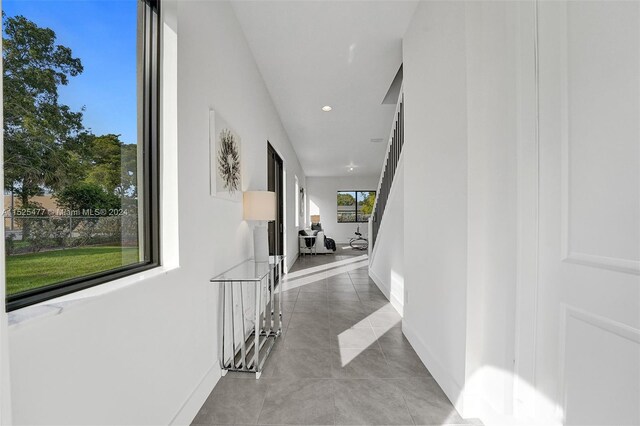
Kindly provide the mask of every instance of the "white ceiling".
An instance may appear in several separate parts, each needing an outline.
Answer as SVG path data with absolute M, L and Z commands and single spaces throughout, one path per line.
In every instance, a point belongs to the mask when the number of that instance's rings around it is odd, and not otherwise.
M 402 61 L 402 38 L 417 5 L 415 1 L 262 1 L 234 1 L 234 9 L 277 109 L 306 174 L 310 176 L 345 176 L 351 174 L 363 176 L 379 175 L 392 122 L 395 106 L 381 104 Z M 327 113 L 320 109 L 325 105 L 333 106 L 333 110 Z M 371 138 L 383 138 L 383 143 L 371 143 Z M 355 166 L 353 171 L 349 171 L 349 165 Z

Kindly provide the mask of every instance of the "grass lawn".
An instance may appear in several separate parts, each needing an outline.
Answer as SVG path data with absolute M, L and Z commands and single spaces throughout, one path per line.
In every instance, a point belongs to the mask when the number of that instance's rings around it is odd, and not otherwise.
M 81 247 L 72 249 L 49 251 L 45 252 L 10 256 L 6 258 L 7 288 L 8 295 L 31 289 L 40 287 L 77 277 L 105 271 L 138 262 L 138 249 L 134 247 Z

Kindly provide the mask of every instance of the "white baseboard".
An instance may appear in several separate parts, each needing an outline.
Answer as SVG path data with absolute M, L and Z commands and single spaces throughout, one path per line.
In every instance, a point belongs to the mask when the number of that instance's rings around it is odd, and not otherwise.
M 390 301 L 392 305 L 401 316 L 405 315 L 404 314 L 404 309 L 403 304 L 395 295 L 391 294 Z
M 373 270 L 370 267 L 368 271 L 370 278 L 375 282 L 378 287 L 389 300 L 390 297 L 390 290 L 389 286 L 385 284 L 383 280 L 375 274 Z
M 287 271 L 285 272 L 289 273 L 288 272 L 293 266 L 297 260 L 300 254 L 299 252 L 296 252 L 296 255 L 294 256 L 292 261 L 288 262 L 287 263 L 286 267 Z
M 390 283 L 387 283 L 377 275 L 374 272 L 370 267 L 369 270 L 369 276 L 374 282 L 396 310 L 402 317 L 403 313 L 403 304 L 395 295 L 391 294 L 390 287 Z
M 170 423 L 170 425 L 184 425 L 189 426 L 221 377 L 221 370 L 218 364 L 214 364 L 205 375 L 196 388 L 183 404 L 178 412 Z
M 518 416 L 512 412 L 506 413 L 496 410 L 481 389 L 474 392 L 469 388 L 477 388 L 477 386 L 472 386 L 468 388 L 461 386 L 455 379 L 443 366 L 437 357 L 429 350 L 427 345 L 407 322 L 403 320 L 402 330 L 417 354 L 456 409 L 463 417 L 480 419 L 485 425 L 526 426 L 560 426 L 561 422 L 556 419 L 544 418 L 529 418 Z M 507 378 L 503 371 L 494 378 L 489 376 L 488 382 L 495 381 L 503 381 Z M 536 401 L 534 407 L 541 403 Z M 539 398 L 544 399 L 544 395 Z
M 459 413 L 464 413 L 463 406 L 462 387 L 448 371 L 443 367 L 441 362 L 432 354 L 427 345 L 407 322 L 403 319 L 402 328 L 403 332 L 421 360 Z

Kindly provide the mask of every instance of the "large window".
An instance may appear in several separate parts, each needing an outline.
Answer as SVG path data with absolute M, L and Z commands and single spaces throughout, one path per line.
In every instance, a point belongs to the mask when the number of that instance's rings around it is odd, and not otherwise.
M 158 57 L 159 41 L 158 0 L 59 0 L 39 1 L 3 0 L 2 36 L 3 76 L 5 246 L 7 308 L 12 310 L 138 272 L 159 265 L 158 182 Z
M 362 222 L 367 222 L 372 214 L 375 202 L 376 192 L 374 191 L 338 191 L 337 196 L 337 219 L 338 223 Z

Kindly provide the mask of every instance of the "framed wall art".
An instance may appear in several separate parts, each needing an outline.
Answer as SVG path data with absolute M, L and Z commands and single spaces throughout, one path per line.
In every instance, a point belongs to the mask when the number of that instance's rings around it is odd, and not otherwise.
M 209 110 L 209 119 L 210 157 L 210 192 L 212 196 L 238 202 L 242 202 L 242 185 L 241 140 L 239 136 L 225 120 L 213 110 Z

